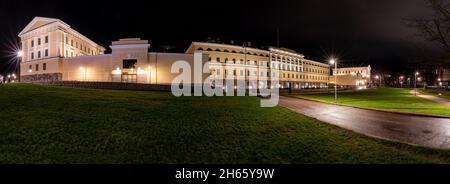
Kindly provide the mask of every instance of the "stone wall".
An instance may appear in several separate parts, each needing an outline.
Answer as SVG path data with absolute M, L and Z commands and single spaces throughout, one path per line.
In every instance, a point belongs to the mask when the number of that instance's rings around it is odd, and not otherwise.
M 111 82 L 92 82 L 72 81 L 50 81 L 46 82 L 33 82 L 36 83 L 47 85 L 63 86 L 70 87 L 80 88 L 101 89 L 107 89 L 128 90 L 152 91 L 171 91 L 171 86 L 169 85 L 149 84 L 137 83 L 133 83 Z
M 21 82 L 46 82 L 61 81 L 62 79 L 62 74 L 60 73 L 52 73 L 48 74 L 43 74 L 29 75 L 21 76 Z

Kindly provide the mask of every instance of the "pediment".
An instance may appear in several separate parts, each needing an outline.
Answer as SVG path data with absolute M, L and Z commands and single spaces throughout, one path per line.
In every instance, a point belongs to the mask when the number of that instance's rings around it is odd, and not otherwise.
M 19 36 L 20 36 L 26 33 L 41 27 L 55 22 L 59 22 L 64 23 L 61 20 L 52 18 L 39 17 L 35 17 L 19 34 Z

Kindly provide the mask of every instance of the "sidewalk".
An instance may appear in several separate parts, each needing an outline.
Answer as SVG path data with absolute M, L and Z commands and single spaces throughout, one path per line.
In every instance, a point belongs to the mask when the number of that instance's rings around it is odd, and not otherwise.
M 450 100 L 449 100 L 442 98 L 430 95 L 425 95 L 418 92 L 420 91 L 417 91 L 417 96 L 434 102 L 438 103 L 443 105 L 450 106 Z M 414 90 L 412 90 L 409 92 L 413 95 L 415 94 Z

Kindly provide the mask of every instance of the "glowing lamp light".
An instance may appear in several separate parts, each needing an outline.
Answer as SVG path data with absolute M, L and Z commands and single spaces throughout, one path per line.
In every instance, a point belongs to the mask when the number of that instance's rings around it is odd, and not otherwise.
M 336 63 L 335 59 L 332 59 L 328 62 L 331 64 L 335 64 Z
M 84 67 L 80 67 L 80 69 L 79 67 L 80 71 L 84 71 Z
M 27 71 L 30 73 L 32 73 L 32 70 L 30 69 Z
M 18 51 L 17 54 L 18 57 L 22 57 L 24 53 L 22 52 L 24 51 Z

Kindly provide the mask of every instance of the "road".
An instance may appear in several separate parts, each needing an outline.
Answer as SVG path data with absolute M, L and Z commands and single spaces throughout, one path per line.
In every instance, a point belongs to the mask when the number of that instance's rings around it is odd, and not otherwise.
M 439 118 L 409 115 L 362 109 L 351 107 L 341 106 L 288 97 L 281 96 L 279 104 L 285 107 L 307 116 L 312 117 L 324 122 L 331 124 L 369 136 L 406 143 L 419 145 L 428 147 L 450 149 L 450 118 Z

